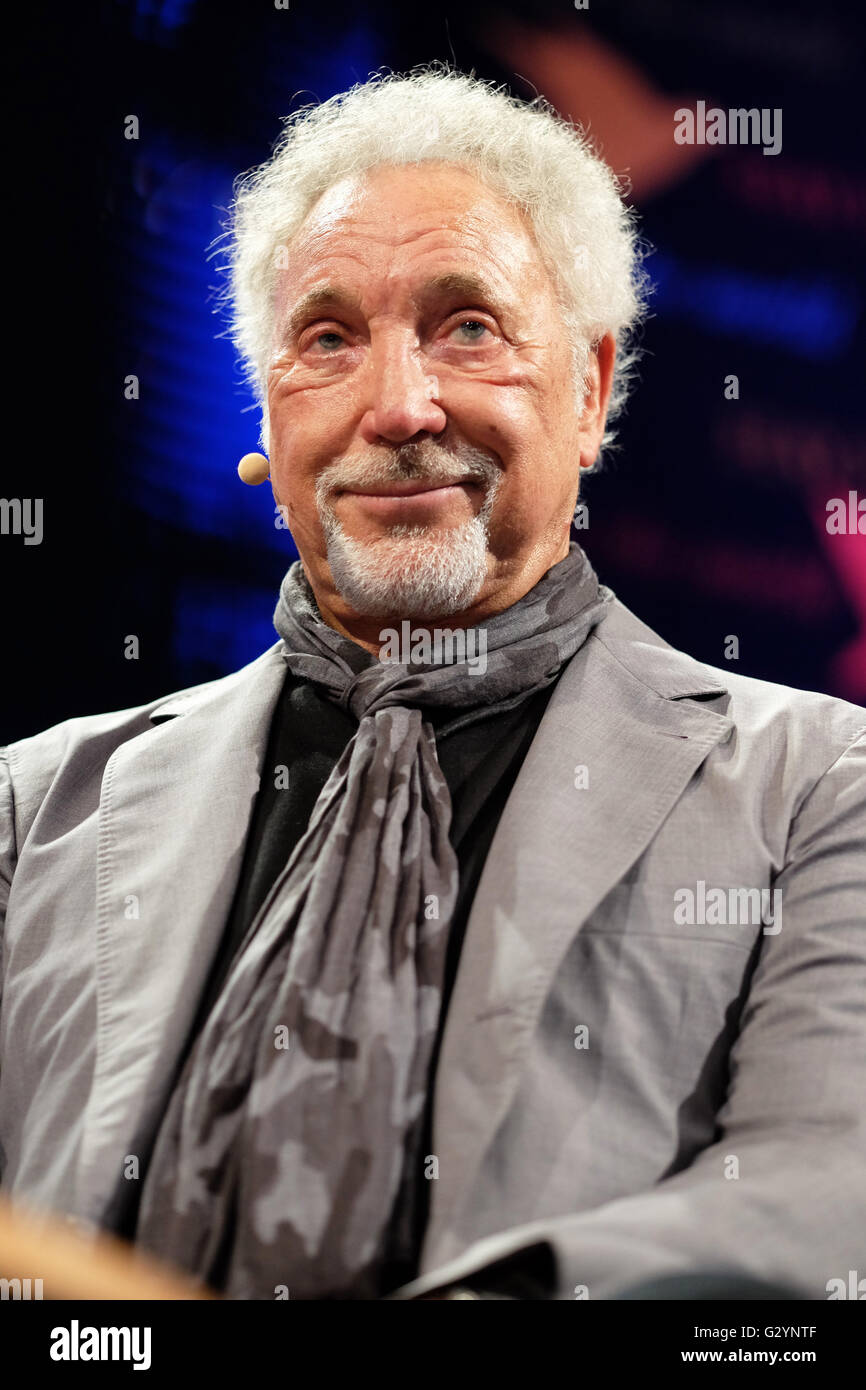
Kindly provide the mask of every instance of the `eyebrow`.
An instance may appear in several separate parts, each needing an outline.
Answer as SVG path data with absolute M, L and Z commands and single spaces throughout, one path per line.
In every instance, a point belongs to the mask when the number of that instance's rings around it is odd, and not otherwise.
M 459 295 L 467 300 L 484 299 L 499 304 L 503 303 L 501 297 L 486 280 L 479 276 L 464 272 L 446 272 L 429 280 L 422 286 L 416 301 L 420 302 L 449 294 Z
M 446 296 L 460 296 L 468 301 L 483 299 L 500 308 L 506 307 L 503 300 L 482 277 L 464 272 L 446 272 L 425 282 L 413 297 L 413 301 L 421 307 L 433 300 Z M 284 340 L 288 341 L 295 337 L 304 322 L 317 309 L 346 307 L 357 312 L 362 307 L 359 296 L 333 283 L 316 288 L 303 295 L 288 316 L 284 331 Z
M 342 306 L 356 310 L 360 310 L 360 300 L 357 296 L 335 285 L 325 285 L 309 291 L 297 303 L 287 318 L 283 336 L 285 341 L 291 340 L 314 310 L 327 307 L 337 307 Z

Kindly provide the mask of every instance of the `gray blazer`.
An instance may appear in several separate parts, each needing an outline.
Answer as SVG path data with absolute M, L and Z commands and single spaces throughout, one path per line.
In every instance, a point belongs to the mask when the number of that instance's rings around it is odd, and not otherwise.
M 729 1270 L 794 1284 L 812 1298 L 827 1298 L 829 1281 L 866 1272 L 866 714 L 851 704 L 709 668 L 670 647 L 619 603 L 564 670 L 499 822 L 471 911 L 436 1076 L 431 1205 L 420 1276 L 396 1295 L 410 1297 L 537 1246 L 553 1256 L 557 1298 L 606 1298 L 644 1278 L 694 1270 Z M 230 676 L 132 710 L 72 720 L 9 746 L 3 766 L 0 880 L 6 915 L 0 1019 L 0 1130 L 4 1188 L 10 1195 L 107 1225 L 122 1206 L 129 1155 L 146 1157 L 232 900 L 274 707 L 285 671 L 278 644 Z

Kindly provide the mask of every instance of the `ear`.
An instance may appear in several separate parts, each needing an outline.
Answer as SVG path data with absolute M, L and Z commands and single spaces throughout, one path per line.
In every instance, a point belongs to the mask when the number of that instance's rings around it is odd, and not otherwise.
M 587 366 L 587 389 L 578 432 L 578 442 L 581 468 L 589 468 L 596 460 L 604 434 L 605 424 L 613 380 L 616 349 L 616 342 L 613 333 L 608 333 L 591 349 Z

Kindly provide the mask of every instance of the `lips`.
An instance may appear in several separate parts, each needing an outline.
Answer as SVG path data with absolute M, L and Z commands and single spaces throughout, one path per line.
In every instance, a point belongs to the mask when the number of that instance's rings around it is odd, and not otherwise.
M 368 497 L 396 498 L 409 497 L 464 485 L 474 480 L 466 478 L 435 482 L 423 480 L 415 480 L 383 484 L 371 489 L 346 489 L 350 494 Z

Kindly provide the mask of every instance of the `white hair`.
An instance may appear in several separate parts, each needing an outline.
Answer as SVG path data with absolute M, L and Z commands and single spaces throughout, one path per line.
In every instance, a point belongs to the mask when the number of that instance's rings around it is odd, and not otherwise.
M 245 364 L 248 379 L 262 407 L 262 444 L 268 449 L 266 378 L 274 347 L 275 292 L 279 273 L 279 248 L 288 245 L 319 197 L 340 180 L 383 165 L 413 165 L 430 160 L 461 166 L 526 215 L 556 293 L 572 347 L 578 407 L 584 399 L 586 368 L 591 348 L 610 331 L 617 339 L 617 359 L 607 424 L 614 419 L 624 403 L 637 353 L 633 339 L 644 312 L 646 281 L 633 212 L 623 201 L 618 181 L 579 128 L 559 117 L 542 96 L 526 103 L 494 85 L 438 62 L 418 66 L 405 76 L 384 71 L 320 104 L 307 105 L 288 117 L 270 159 L 237 180 L 223 244 L 228 254 L 226 299 L 230 308 L 232 338 Z M 608 428 L 604 444 L 614 439 Z

